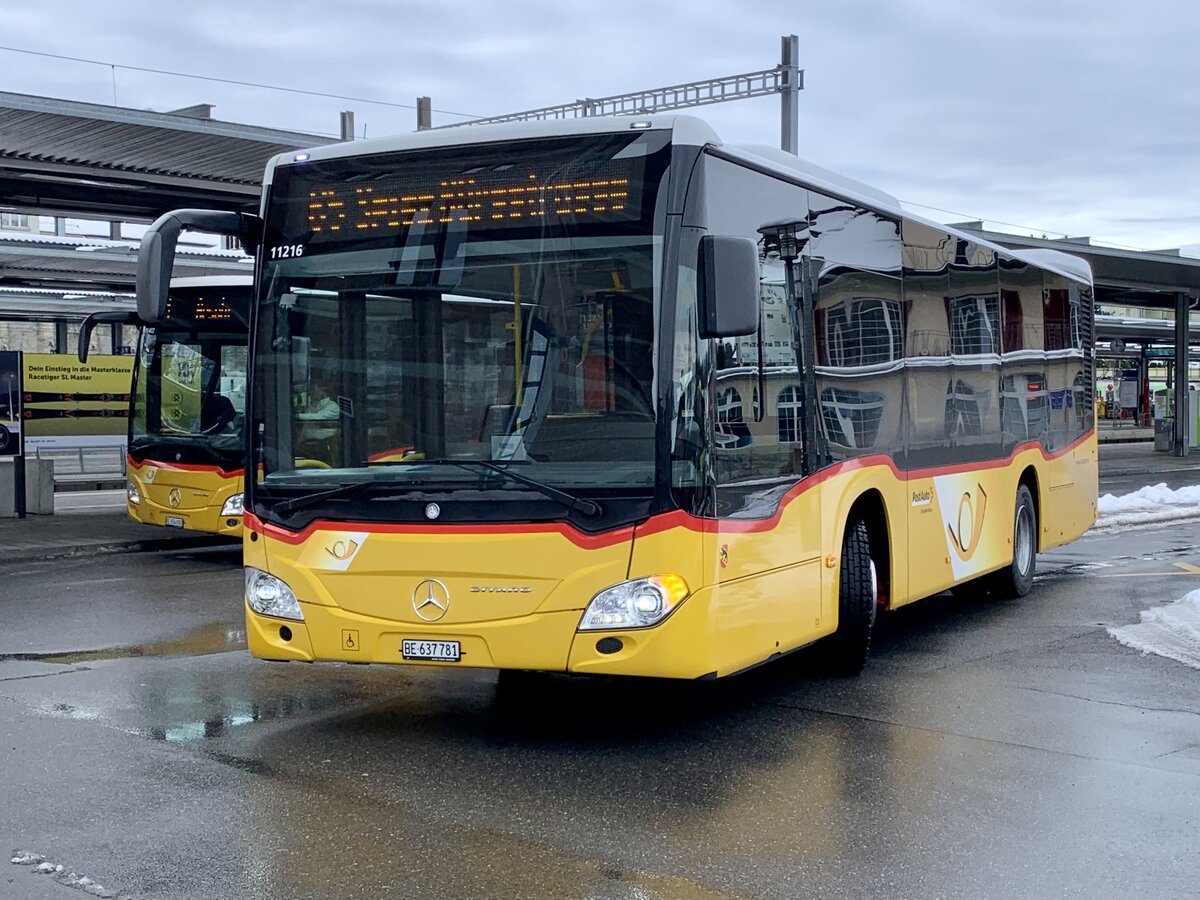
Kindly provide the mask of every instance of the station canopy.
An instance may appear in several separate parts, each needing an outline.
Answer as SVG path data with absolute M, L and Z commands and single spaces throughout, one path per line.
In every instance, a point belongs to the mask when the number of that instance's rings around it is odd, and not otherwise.
M 76 237 L 59 237 L 13 232 L 0 232 L 0 287 L 37 287 L 69 291 L 90 290 L 122 292 L 132 290 L 135 282 L 138 242 Z M 253 273 L 252 259 L 240 251 L 189 245 L 182 241 L 177 249 L 174 272 L 177 277 L 248 275 Z M 13 305 L 0 299 L 0 315 L 10 311 Z
M 1187 294 L 1193 300 L 1200 300 L 1200 259 L 1181 255 L 1179 250 L 1143 251 L 1129 250 L 1093 245 L 1088 238 L 1070 238 L 1058 240 L 1020 236 L 984 230 L 981 222 L 956 223 L 953 227 L 976 233 L 990 242 L 1014 249 L 1052 249 L 1080 257 L 1091 266 L 1098 305 L 1175 309 L 1177 293 Z
M 274 154 L 331 143 L 328 137 L 222 122 L 207 117 L 212 107 L 203 104 L 170 114 L 12 93 L 0 92 L 0 206 L 18 211 L 51 215 L 148 221 L 171 209 L 186 207 L 256 211 L 265 163 Z

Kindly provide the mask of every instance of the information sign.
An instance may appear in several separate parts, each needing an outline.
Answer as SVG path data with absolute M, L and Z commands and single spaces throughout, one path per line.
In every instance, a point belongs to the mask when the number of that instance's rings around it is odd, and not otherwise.
M 22 366 L 21 353 L 17 351 L 0 351 L 0 457 L 14 457 L 21 456 L 23 448 L 22 431 Z

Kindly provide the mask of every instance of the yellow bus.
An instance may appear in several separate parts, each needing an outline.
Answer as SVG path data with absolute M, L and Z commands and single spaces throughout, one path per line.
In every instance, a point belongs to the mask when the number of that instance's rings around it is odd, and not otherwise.
M 247 488 L 244 558 L 249 649 L 259 659 L 455 666 L 691 679 L 726 676 L 814 643 L 837 672 L 862 670 L 877 613 L 947 590 L 1023 595 L 1031 589 L 1037 552 L 1077 538 L 1094 522 L 1097 494 L 1090 272 L 1065 254 L 1014 252 L 904 212 L 895 198 L 768 148 L 728 146 L 701 120 L 669 116 L 477 127 L 421 133 L 279 155 L 267 167 L 261 221 L 229 217 L 221 227 L 261 246 L 251 338 L 248 463 L 262 472 Z M 168 265 L 174 241 L 150 235 L 142 265 L 157 271 Z M 139 293 L 151 309 L 161 294 L 152 283 Z
M 81 330 L 80 359 L 86 361 L 86 344 L 95 325 L 104 320 L 142 325 L 134 371 L 129 422 L 126 495 L 129 518 L 142 523 L 238 537 L 242 532 L 244 433 L 248 351 L 248 324 L 252 279 L 249 275 L 173 278 L 164 315 L 155 319 L 140 319 L 134 314 L 106 313 L 91 317 Z

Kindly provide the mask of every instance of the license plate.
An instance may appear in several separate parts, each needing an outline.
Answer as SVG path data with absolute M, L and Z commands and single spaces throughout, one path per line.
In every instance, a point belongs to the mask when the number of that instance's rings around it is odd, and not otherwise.
M 440 641 L 407 639 L 402 641 L 402 658 L 406 660 L 421 660 L 459 662 L 461 657 L 460 641 Z
M 184 528 L 184 521 L 182 517 L 166 516 L 164 519 L 164 524 L 169 527 Z

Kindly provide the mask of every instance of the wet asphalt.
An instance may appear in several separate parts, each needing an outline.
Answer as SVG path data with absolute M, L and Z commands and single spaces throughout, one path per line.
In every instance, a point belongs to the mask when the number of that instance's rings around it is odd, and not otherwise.
M 1200 586 L 1200 523 L 1096 534 L 1041 558 L 1034 592 L 1019 601 L 936 597 L 883 617 L 869 669 L 858 679 L 826 679 L 805 652 L 715 685 L 597 681 L 553 676 L 508 680 L 491 671 L 276 664 L 254 661 L 245 652 L 238 553 L 223 549 L 0 565 L 0 846 L 32 853 L 131 898 L 577 898 L 591 900 L 836 897 L 1196 897 L 1200 883 L 1200 671 L 1120 647 L 1104 630 Z M 0 898 L 81 898 L 87 895 L 21 865 L 0 869 Z

